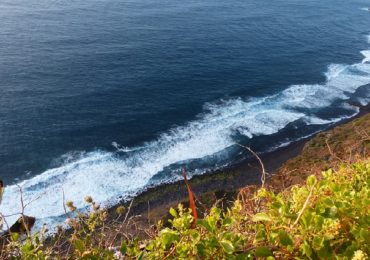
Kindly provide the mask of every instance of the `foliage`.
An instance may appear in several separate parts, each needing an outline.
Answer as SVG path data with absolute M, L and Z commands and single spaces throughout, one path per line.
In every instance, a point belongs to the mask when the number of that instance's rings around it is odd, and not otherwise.
M 147 259 L 160 259 L 164 258 L 183 259 L 229 259 L 278 258 L 283 259 L 302 258 L 313 259 L 352 258 L 356 252 L 357 256 L 361 255 L 369 255 L 370 243 L 370 218 L 369 214 L 370 204 L 369 197 L 370 163 L 358 163 L 348 167 L 343 166 L 337 174 L 330 170 L 323 173 L 324 179 L 319 182 L 314 176 L 310 176 L 304 186 L 294 186 L 288 191 L 276 194 L 265 189 L 260 189 L 254 194 L 243 201 L 236 201 L 233 207 L 224 212 L 215 206 L 204 219 L 198 220 L 196 229 L 191 229 L 192 218 L 190 212 L 180 206 L 178 211 L 171 209 L 170 213 L 174 218 L 171 222 L 173 227 L 163 229 L 156 238 L 148 242 L 143 254 Z
M 66 220 L 71 229 L 69 234 L 63 233 L 68 239 L 67 246 L 56 246 L 56 243 L 43 243 L 33 238 L 28 238 L 23 244 L 15 241 L 6 247 L 7 253 L 18 252 L 14 258 L 44 259 L 48 257 L 59 258 L 84 259 L 161 259 L 253 259 L 258 258 L 273 259 L 366 259 L 370 254 L 370 188 L 370 164 L 368 160 L 349 165 L 344 165 L 337 171 L 329 170 L 324 172 L 321 181 L 311 174 L 304 185 L 297 185 L 279 193 L 275 193 L 267 188 L 260 188 L 255 192 L 245 193 L 225 212 L 215 205 L 204 218 L 197 220 L 195 227 L 191 227 L 194 220 L 191 210 L 179 205 L 176 210 L 171 208 L 169 212 L 173 218 L 169 220 L 169 226 L 164 227 L 160 221 L 154 229 L 155 233 L 145 239 L 129 238 L 115 239 L 115 245 L 105 244 L 108 234 L 104 230 L 108 211 L 99 208 L 90 197 L 84 198 L 92 208 L 91 214 L 77 212 L 71 201 L 66 203 L 74 216 Z
M 275 173 L 270 182 L 275 190 L 279 191 L 285 187 L 289 187 L 295 184 L 303 183 L 310 174 L 315 174 L 320 178 L 321 172 L 329 169 L 333 169 L 337 170 L 340 163 L 337 162 L 355 163 L 362 158 L 370 157 L 370 113 L 368 113 L 348 123 L 340 125 L 328 131 L 321 132 L 307 142 L 299 155 L 290 159 L 281 166 Z

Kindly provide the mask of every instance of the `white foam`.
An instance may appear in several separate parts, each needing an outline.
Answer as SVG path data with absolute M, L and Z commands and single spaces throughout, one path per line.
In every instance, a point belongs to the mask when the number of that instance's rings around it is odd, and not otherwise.
M 309 112 L 329 106 L 335 101 L 349 99 L 349 93 L 354 93 L 359 87 L 370 83 L 370 65 L 367 61 L 351 65 L 330 65 L 326 74 L 326 80 L 323 84 L 303 85 L 294 85 L 277 94 L 263 98 L 222 100 L 218 103 L 206 104 L 204 108 L 204 113 L 195 120 L 183 126 L 175 128 L 159 136 L 157 140 L 147 143 L 140 147 L 120 147 L 115 141 L 111 144 L 119 150 L 125 152 L 125 158 L 120 157 L 116 154 L 103 151 L 99 151 L 83 154 L 77 158 L 71 157 L 60 166 L 46 171 L 28 180 L 23 181 L 18 184 L 22 187 L 25 201 L 34 201 L 26 209 L 25 214 L 36 216 L 40 220 L 47 223 L 54 223 L 57 217 L 63 215 L 62 194 L 63 189 L 67 200 L 73 200 L 78 207 L 84 207 L 82 200 L 85 195 L 90 195 L 100 203 L 116 201 L 119 197 L 128 198 L 135 195 L 150 185 L 176 180 L 176 175 L 160 179 L 153 183 L 152 177 L 166 168 L 174 164 L 185 163 L 190 160 L 208 157 L 220 152 L 233 145 L 236 141 L 233 136 L 240 134 L 250 138 L 260 135 L 268 135 L 276 133 L 292 122 L 303 119 L 307 124 L 326 124 L 340 120 L 340 118 L 322 119 L 315 116 L 307 116 L 303 111 Z M 20 208 L 20 198 L 17 185 L 7 186 L 0 211 L 7 215 L 19 212 Z M 15 221 L 16 216 L 8 218 L 9 222 Z M 363 51 L 364 56 L 369 57 L 369 51 Z M 352 107 L 343 107 L 351 111 L 357 109 Z
M 116 141 L 112 142 L 112 145 L 115 149 L 116 147 L 117 152 L 121 152 L 125 153 L 132 152 L 138 149 L 139 148 L 131 148 L 123 146 L 122 146 L 116 142 L 114 142 Z
M 370 103 L 370 92 L 369 94 L 370 90 L 367 94 L 369 96 L 365 97 L 358 97 L 357 100 L 362 106 L 365 106 Z
M 363 50 L 365 51 L 361 51 L 361 54 L 365 57 L 362 61 L 363 64 L 366 63 L 370 62 L 370 50 Z
M 348 65 L 340 64 L 330 64 L 326 73 L 324 73 L 326 77 L 326 80 L 329 81 L 337 77 L 342 73 L 348 68 Z
M 333 123 L 333 120 L 327 120 L 323 119 L 313 116 L 307 116 L 309 117 L 305 117 L 304 120 L 308 125 L 323 125 Z
M 147 144 L 144 148 L 125 160 L 117 158 L 114 154 L 105 152 L 95 152 L 87 154 L 82 158 L 57 168 L 49 170 L 29 180 L 24 181 L 19 184 L 23 189 L 24 197 L 27 201 L 36 200 L 26 209 L 25 214 L 36 216 L 43 221 L 51 223 L 53 217 L 63 215 L 62 192 L 64 190 L 66 200 L 74 200 L 77 207 L 83 207 L 82 199 L 86 195 L 92 195 L 97 201 L 102 202 L 113 200 L 119 196 L 128 197 L 132 196 L 145 187 L 153 176 L 171 164 L 212 155 L 234 144 L 234 140 L 230 137 L 237 129 L 246 128 L 254 135 L 275 133 L 289 123 L 304 116 L 304 114 L 278 110 L 274 108 L 270 109 L 263 109 L 263 104 L 259 101 L 245 102 L 240 99 L 221 102 L 221 104 L 208 106 L 209 113 L 203 116 L 203 119 L 191 123 L 186 126 L 177 128 L 161 136 L 158 140 Z M 20 198 L 17 187 L 13 185 L 6 188 L 1 209 L 5 214 L 12 214 L 20 211 Z M 14 221 L 16 217 L 9 221 Z

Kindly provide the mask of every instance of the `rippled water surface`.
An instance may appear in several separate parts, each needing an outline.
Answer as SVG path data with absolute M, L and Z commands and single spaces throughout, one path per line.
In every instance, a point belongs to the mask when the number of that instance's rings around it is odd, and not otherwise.
M 78 202 L 88 193 L 100 202 L 114 201 L 119 197 L 128 198 L 148 187 L 178 179 L 181 166 L 186 164 L 191 175 L 226 165 L 244 158 L 235 142 L 247 144 L 260 152 L 271 150 L 325 128 L 332 123 L 357 114 L 359 105 L 369 103 L 370 63 L 370 13 L 367 9 L 368 1 L 362 0 L 274 0 L 187 1 L 169 0 L 107 0 L 103 1 L 59 0 L 1 0 L 0 6 L 0 177 L 9 185 L 0 209 L 8 214 L 18 210 L 13 204 L 18 198 L 17 182 L 22 185 L 26 201 L 40 197 L 27 212 L 46 222 L 53 222 L 64 212 L 60 202 L 63 189 L 67 198 Z

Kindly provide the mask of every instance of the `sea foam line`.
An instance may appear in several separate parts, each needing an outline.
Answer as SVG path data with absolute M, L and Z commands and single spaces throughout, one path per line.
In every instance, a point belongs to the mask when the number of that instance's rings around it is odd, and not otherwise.
M 326 124 L 340 120 L 340 118 L 321 119 L 315 116 L 307 116 L 318 110 L 329 106 L 339 100 L 346 101 L 359 87 L 370 84 L 370 65 L 368 61 L 369 49 L 362 52 L 366 58 L 362 62 L 351 65 L 331 64 L 326 73 L 326 80 L 325 84 L 303 85 L 293 85 L 277 94 L 261 98 L 222 100 L 216 103 L 209 103 L 204 106 L 204 112 L 198 119 L 164 133 L 156 140 L 147 143 L 141 147 L 127 148 L 122 149 L 127 156 L 123 158 L 116 153 L 97 151 L 86 153 L 78 158 L 63 165 L 46 171 L 32 178 L 18 183 L 22 188 L 25 201 L 34 201 L 25 209 L 25 214 L 35 216 L 40 221 L 52 225 L 59 221 L 64 212 L 62 202 L 62 195 L 64 191 L 66 199 L 74 201 L 76 206 L 80 208 L 84 207 L 82 200 L 85 195 L 91 195 L 97 201 L 101 203 L 114 202 L 121 198 L 129 198 L 136 195 L 147 187 L 177 180 L 179 175 L 166 176 L 161 179 L 152 180 L 154 176 L 172 165 L 185 163 L 195 159 L 207 158 L 234 145 L 236 141 L 234 136 L 238 134 L 250 138 L 261 135 L 270 135 L 276 133 L 294 121 L 302 120 L 309 124 Z M 7 215 L 20 212 L 20 198 L 18 185 L 11 185 L 6 188 L 0 211 Z M 7 218 L 10 223 L 16 220 L 16 216 Z M 113 143 L 118 149 L 120 145 Z

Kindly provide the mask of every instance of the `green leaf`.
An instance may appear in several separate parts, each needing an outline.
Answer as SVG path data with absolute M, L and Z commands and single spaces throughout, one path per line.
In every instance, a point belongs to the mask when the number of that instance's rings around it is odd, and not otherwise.
M 190 236 L 193 241 L 197 241 L 201 239 L 201 235 L 199 234 L 199 230 L 195 229 L 192 229 L 188 230 Z
M 257 228 L 257 230 L 255 238 L 256 241 L 262 241 L 266 239 L 266 233 L 263 225 L 258 225 Z
M 198 219 L 196 223 L 198 226 L 201 226 L 208 230 L 210 232 L 212 232 L 213 229 L 212 228 L 206 220 L 202 219 Z
M 215 236 L 211 236 L 208 240 L 207 242 L 207 246 L 210 247 L 215 248 L 219 246 L 219 243 L 216 237 Z
M 163 229 L 161 233 L 162 244 L 167 248 L 171 245 L 176 241 L 178 241 L 179 237 L 178 233 L 175 231 L 168 229 Z
M 225 253 L 230 254 L 232 254 L 234 251 L 235 250 L 233 245 L 230 241 L 224 240 L 223 239 L 220 243 L 222 247 L 225 252 Z
M 285 213 L 283 216 L 286 218 L 293 219 L 293 220 L 297 219 L 297 214 L 291 213 Z
M 359 232 L 358 231 L 360 237 L 363 241 L 367 241 L 366 240 L 370 241 L 369 239 L 370 237 L 370 232 L 367 230 L 363 228 L 361 228 Z
M 244 260 L 252 258 L 248 255 L 249 254 L 244 253 L 240 254 L 235 257 L 235 260 Z
M 282 230 L 280 230 L 279 233 L 279 237 L 280 243 L 284 246 L 294 245 L 293 244 L 293 242 L 291 238 L 287 232 Z
M 223 226 L 228 226 L 233 222 L 231 218 L 230 217 L 226 217 L 223 221 Z
M 315 250 L 319 250 L 324 247 L 324 238 L 322 237 L 317 237 L 319 236 L 313 238 L 312 246 Z
M 169 212 L 173 217 L 177 217 L 178 216 L 176 210 L 175 209 L 171 207 L 169 211 Z
M 333 259 L 333 251 L 331 247 L 330 248 L 330 244 L 329 241 L 325 241 L 324 239 L 323 246 L 320 250 L 319 249 L 317 253 L 319 257 L 319 258 L 324 259 Z
M 40 244 L 40 239 L 37 235 L 35 238 L 35 241 L 36 245 Z
M 203 243 L 198 243 L 196 246 L 198 255 L 203 256 L 205 256 L 206 252 L 206 248 Z
M 144 255 L 145 251 L 143 251 L 138 255 L 137 260 L 143 260 L 144 259 Z
M 264 213 L 257 213 L 257 214 L 253 216 L 252 220 L 255 222 L 262 221 L 272 221 L 271 217 Z
M 323 202 L 325 206 L 330 207 L 334 205 L 333 201 L 328 197 L 324 199 Z
M 269 234 L 269 239 L 270 243 L 275 243 L 278 237 L 278 233 L 273 231 L 270 231 Z
M 319 215 L 316 215 L 314 218 L 315 224 L 315 228 L 320 229 L 322 228 L 325 218 Z
M 215 207 L 211 209 L 211 211 L 210 215 L 219 217 L 221 213 L 221 209 L 217 207 Z
M 34 248 L 34 247 L 31 241 L 27 241 L 22 247 L 22 252 L 25 253 L 30 253 Z
M 307 179 L 306 184 L 307 182 L 307 186 L 311 187 L 315 185 L 317 182 L 317 180 L 315 176 L 314 175 L 310 175 Z
M 122 242 L 120 249 L 120 252 L 123 254 L 121 255 L 125 255 L 127 251 L 127 247 L 126 243 Z
M 304 227 L 307 229 L 310 227 L 312 218 L 312 213 L 308 211 L 306 211 L 305 215 L 304 213 L 301 219 Z
M 74 243 L 75 248 L 79 251 L 82 252 L 86 251 L 85 250 L 85 246 L 83 241 L 81 240 L 76 240 Z
M 19 237 L 19 233 L 11 233 L 11 238 L 13 242 L 14 242 L 18 241 Z
M 255 256 L 258 257 L 264 257 L 273 256 L 273 255 L 270 249 L 267 247 L 261 246 L 263 247 L 259 247 L 255 249 Z
M 309 257 L 312 255 L 312 250 L 310 245 L 309 245 L 307 241 L 304 241 L 302 245 L 301 246 L 301 247 L 303 254 Z

